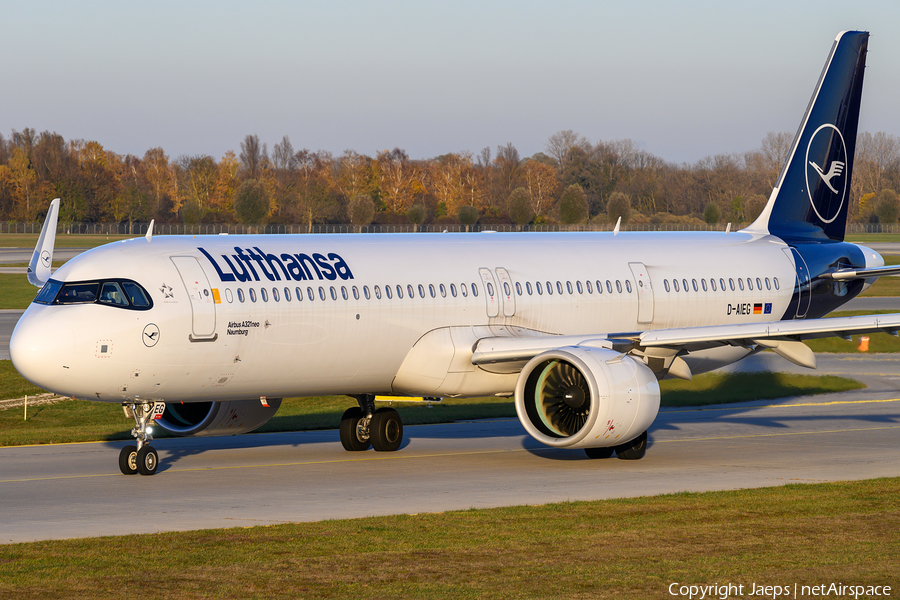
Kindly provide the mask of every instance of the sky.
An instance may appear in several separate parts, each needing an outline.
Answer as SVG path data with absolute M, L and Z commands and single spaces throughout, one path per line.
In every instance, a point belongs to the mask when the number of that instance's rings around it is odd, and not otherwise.
M 159 0 L 143 3 L 106 0 L 57 1 L 3 2 L 3 57 L 0 64 L 0 134 L 28 128 L 58 133 L 67 139 L 96 140 L 113 153 L 140 155 L 159 146 L 172 158 L 206 154 L 218 159 L 252 133 L 271 148 L 287 135 L 295 149 L 326 150 L 338 155 L 348 149 L 370 155 L 399 146 L 413 158 L 427 159 L 450 152 L 473 152 L 512 143 L 523 157 L 545 150 L 548 137 L 561 130 L 572 130 L 594 142 L 630 138 L 645 150 L 671 163 L 693 163 L 707 156 L 756 150 L 768 131 L 795 133 L 836 34 L 855 28 L 871 32 L 859 130 L 900 135 L 900 6 L 896 0 L 756 0 L 752 2 L 634 0 L 628 3 L 592 1 L 382 0 L 378 2 L 316 1 Z

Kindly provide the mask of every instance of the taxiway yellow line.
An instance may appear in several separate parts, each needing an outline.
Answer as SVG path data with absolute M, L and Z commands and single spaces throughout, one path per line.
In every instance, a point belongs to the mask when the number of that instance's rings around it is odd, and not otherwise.
M 496 450 L 442 453 L 434 454 L 371 454 L 357 458 L 334 459 L 266 464 L 192 468 L 188 469 L 171 469 L 157 474 L 193 473 L 208 471 L 322 465 L 374 461 L 443 458 L 534 451 L 553 451 L 559 449 L 547 447 L 545 448 L 517 448 Z M 799 432 L 771 433 L 661 440 L 654 440 L 654 444 L 661 443 L 711 441 L 733 439 L 762 438 L 771 437 L 826 434 L 900 429 L 899 425 L 894 426 Z M 0 480 L 0 484 L 106 477 L 121 477 L 121 473 L 107 473 L 109 474 L 77 475 Z

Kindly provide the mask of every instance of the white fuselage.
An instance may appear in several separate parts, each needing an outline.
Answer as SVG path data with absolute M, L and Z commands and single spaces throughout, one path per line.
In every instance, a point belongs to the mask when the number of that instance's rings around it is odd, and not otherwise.
M 140 311 L 99 304 L 29 305 L 10 342 L 15 367 L 28 379 L 47 390 L 90 400 L 117 402 L 149 399 L 182 402 L 337 394 L 416 394 L 432 396 L 510 394 L 515 386 L 515 374 L 491 373 L 471 364 L 473 342 L 490 335 L 599 335 L 672 328 L 781 320 L 794 292 L 796 271 L 788 248 L 779 238 L 738 233 L 634 233 L 322 235 L 163 236 L 112 243 L 82 254 L 58 270 L 52 278 L 65 282 L 128 278 L 141 284 L 152 296 L 153 308 Z M 696 373 L 745 357 L 746 348 L 725 348 L 685 357 Z

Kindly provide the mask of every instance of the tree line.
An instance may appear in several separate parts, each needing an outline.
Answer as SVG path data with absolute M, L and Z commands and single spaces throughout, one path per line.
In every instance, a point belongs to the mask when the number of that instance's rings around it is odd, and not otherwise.
M 218 160 L 208 155 L 184 155 L 172 160 L 161 147 L 147 150 L 142 157 L 112 153 L 96 141 L 65 140 L 60 134 L 27 129 L 0 136 L 0 221 L 40 221 L 51 198 L 61 197 L 61 221 L 134 223 L 152 220 L 162 223 L 320 224 L 324 223 L 377 224 L 608 224 L 621 217 L 624 223 L 747 223 L 757 216 L 764 205 L 790 149 L 791 133 L 768 133 L 757 150 L 706 157 L 693 164 L 668 162 L 643 150 L 629 139 L 595 143 L 568 129 L 549 137 L 544 151 L 523 159 L 512 143 L 471 152 L 448 153 L 429 159 L 411 159 L 403 149 L 384 150 L 373 157 L 348 150 L 337 156 L 325 151 L 295 150 L 287 135 L 270 149 L 254 134 L 241 141 L 239 154 L 229 151 Z M 849 217 L 856 222 L 894 223 L 900 213 L 900 138 L 891 134 L 865 132 L 858 136 Z

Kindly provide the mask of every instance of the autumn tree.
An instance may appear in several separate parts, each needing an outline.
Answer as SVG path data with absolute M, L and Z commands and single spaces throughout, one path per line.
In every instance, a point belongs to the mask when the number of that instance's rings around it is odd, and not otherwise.
M 377 186 L 380 191 L 382 201 L 388 210 L 400 214 L 406 211 L 413 203 L 416 197 L 424 192 L 419 169 L 409 158 L 405 151 L 395 147 L 392 151 L 382 151 L 377 154 L 375 175 Z
M 335 183 L 333 178 L 335 171 L 333 158 L 330 153 L 324 152 L 314 153 L 304 149 L 296 153 L 299 175 L 299 181 L 297 203 L 294 214 L 299 217 L 299 221 L 307 224 L 307 231 L 311 232 L 314 223 L 320 222 L 334 212 L 337 202 L 338 187 Z
M 375 210 L 375 205 L 372 197 L 366 194 L 359 194 L 350 201 L 348 208 L 350 223 L 356 226 L 360 232 L 361 228 L 370 224 L 374 218 Z
M 423 224 L 427 216 L 427 211 L 424 205 L 420 204 L 414 204 L 407 209 L 406 216 L 410 222 L 415 225 L 415 231 L 418 231 L 419 226 Z
M 183 220 L 187 223 L 198 223 L 209 209 L 215 195 L 218 175 L 218 169 L 214 159 L 207 155 L 197 155 L 195 156 L 182 156 L 176 161 L 179 199 Z
M 883 189 L 877 195 L 875 199 L 875 214 L 877 215 L 879 223 L 888 224 L 896 223 L 900 214 L 900 200 L 896 191 L 889 189 Z
M 531 201 L 532 218 L 536 216 L 545 216 L 553 201 L 553 197 L 559 186 L 556 169 L 544 163 L 533 160 L 528 160 L 522 166 L 522 176 Z
M 496 181 L 497 186 L 496 190 L 499 199 L 498 206 L 503 211 L 507 211 L 506 201 L 514 189 L 520 185 L 521 160 L 518 151 L 511 142 L 505 145 L 497 147 L 497 155 L 494 161 Z
M 557 168 L 561 173 L 566 167 L 570 151 L 574 148 L 579 148 L 585 152 L 591 152 L 591 145 L 587 138 L 578 134 L 571 130 L 563 130 L 552 135 L 548 140 L 546 146 L 547 152 L 556 162 Z
M 351 150 L 346 150 L 336 162 L 335 166 L 336 172 L 334 183 L 341 194 L 348 199 L 360 194 L 371 193 L 373 188 L 372 183 L 373 175 L 371 158 Z
M 621 192 L 613 192 L 610 196 L 607 205 L 607 215 L 610 223 L 616 223 L 620 217 L 623 223 L 627 223 L 631 215 L 631 200 L 627 195 Z
M 147 150 L 141 163 L 142 173 L 148 187 L 148 195 L 151 203 L 150 216 L 160 221 L 166 221 L 172 206 L 177 187 L 174 169 L 169 162 L 169 158 L 160 147 Z
M 509 217 L 516 225 L 521 226 L 530 222 L 535 217 L 535 213 L 533 209 L 533 200 L 529 192 L 526 188 L 520 187 L 513 190 L 507 201 L 508 206 Z
M 235 196 L 234 207 L 235 214 L 241 223 L 248 224 L 260 224 L 269 212 L 270 204 L 270 198 L 265 185 L 260 181 L 253 179 L 247 179 L 239 187 Z
M 244 177 L 248 179 L 258 179 L 261 175 L 268 162 L 267 148 L 266 144 L 261 144 L 258 136 L 254 134 L 248 134 L 240 144 L 241 151 L 239 156 Z
M 711 225 L 715 224 L 719 222 L 721 216 L 721 212 L 717 204 L 713 203 L 709 203 L 704 210 L 703 219 L 707 224 Z
M 466 226 L 466 231 L 468 232 L 471 226 L 477 223 L 480 215 L 478 211 L 475 207 L 468 205 L 464 205 L 459 208 L 457 215 L 460 225 Z
M 584 223 L 587 219 L 588 215 L 588 204 L 583 190 L 576 184 L 570 184 L 564 191 L 561 197 L 559 205 L 559 218 L 560 222 L 567 225 Z
M 465 205 L 475 206 L 480 200 L 479 183 L 476 171 L 470 153 L 449 153 L 440 156 L 431 161 L 426 176 L 426 188 L 433 196 L 445 214 L 454 214 L 458 212 L 460 206 Z

